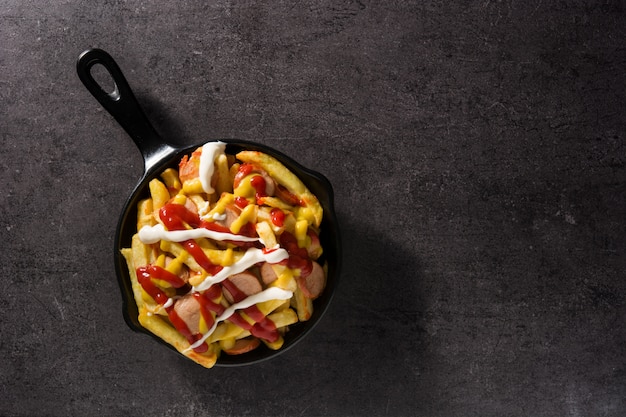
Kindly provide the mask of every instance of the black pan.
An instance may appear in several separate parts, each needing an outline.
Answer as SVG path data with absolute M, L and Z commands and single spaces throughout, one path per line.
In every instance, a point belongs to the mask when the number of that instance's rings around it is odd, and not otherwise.
M 148 183 L 168 167 L 177 167 L 179 161 L 185 154 L 189 154 L 202 144 L 185 147 L 177 147 L 167 143 L 157 132 L 146 117 L 118 65 L 108 53 L 100 49 L 89 49 L 80 54 L 77 63 L 78 76 L 89 91 L 126 131 L 134 141 L 143 156 L 145 168 L 142 176 L 123 208 L 115 235 L 114 258 L 115 266 L 123 301 L 123 314 L 127 323 L 132 329 L 149 335 L 159 342 L 177 352 L 172 346 L 142 327 L 138 321 L 138 310 L 134 300 L 130 279 L 125 261 L 119 250 L 130 246 L 132 237 L 136 230 L 136 206 L 140 200 L 149 196 Z M 265 360 L 287 350 L 304 337 L 319 321 L 329 305 L 339 278 L 341 258 L 340 233 L 334 208 L 333 190 L 329 181 L 321 174 L 306 168 L 288 156 L 270 147 L 250 141 L 227 139 L 215 139 L 226 143 L 226 153 L 235 154 L 242 150 L 254 150 L 264 152 L 278 159 L 302 180 L 305 184 L 318 198 L 324 210 L 324 215 L 320 230 L 320 240 L 325 252 L 320 262 L 327 262 L 328 266 L 327 286 L 321 296 L 314 301 L 314 314 L 309 321 L 292 325 L 284 337 L 284 346 L 276 352 L 263 345 L 248 354 L 230 356 L 222 353 L 215 366 L 234 366 L 250 364 Z M 103 66 L 114 83 L 114 91 L 106 91 L 96 79 L 93 73 L 94 66 Z

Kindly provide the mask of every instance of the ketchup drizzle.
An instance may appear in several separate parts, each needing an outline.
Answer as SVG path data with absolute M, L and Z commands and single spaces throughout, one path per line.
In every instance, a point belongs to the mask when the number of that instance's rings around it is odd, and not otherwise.
M 308 256 L 308 252 L 304 248 L 300 248 L 297 243 L 297 239 L 291 233 L 284 231 L 280 236 L 280 245 L 285 248 L 289 254 L 289 258 L 285 262 L 288 267 L 294 269 L 300 269 L 300 276 L 304 278 L 311 274 L 313 266 L 311 261 Z
M 285 214 L 281 209 L 277 208 L 273 208 L 270 212 L 272 223 L 278 227 L 282 227 L 284 224 Z
M 178 276 L 163 268 L 156 265 L 152 265 L 147 267 L 149 273 L 151 277 L 162 280 L 167 282 L 175 288 L 179 288 L 185 285 L 187 283 Z

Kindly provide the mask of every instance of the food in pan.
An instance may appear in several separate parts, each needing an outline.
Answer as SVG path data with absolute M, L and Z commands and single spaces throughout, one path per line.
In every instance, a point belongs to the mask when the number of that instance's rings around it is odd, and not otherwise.
M 210 142 L 182 158 L 177 169 L 168 168 L 149 183 L 150 197 L 138 202 L 137 233 L 133 235 L 131 246 L 121 250 L 128 266 L 141 325 L 194 361 L 208 368 L 214 365 L 221 354 L 236 355 L 245 353 L 264 345 L 273 350 L 280 349 L 290 325 L 309 320 L 313 311 L 313 300 L 322 293 L 326 284 L 326 266 L 319 261 L 323 251 L 319 238 L 323 210 L 318 200 L 293 173 L 274 157 L 257 151 L 243 151 L 233 155 L 226 154 L 226 143 Z

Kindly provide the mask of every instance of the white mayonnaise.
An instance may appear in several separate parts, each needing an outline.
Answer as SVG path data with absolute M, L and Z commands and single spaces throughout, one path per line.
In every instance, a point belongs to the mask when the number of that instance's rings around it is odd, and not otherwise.
M 161 240 L 173 242 L 182 242 L 190 239 L 207 238 L 220 241 L 227 241 L 248 242 L 259 241 L 259 238 L 248 237 L 240 235 L 214 231 L 203 228 L 169 231 L 161 224 L 157 224 L 153 226 L 144 226 L 139 230 L 138 235 L 142 243 L 147 244 L 157 243 Z
M 256 248 L 251 248 L 246 251 L 243 257 L 233 264 L 232 265 L 223 267 L 217 274 L 206 277 L 203 282 L 198 285 L 193 287 L 192 291 L 197 292 L 206 290 L 213 284 L 221 282 L 230 276 L 244 271 L 256 264 L 261 262 L 278 263 L 289 258 L 289 253 L 284 249 L 280 248 L 267 253 L 260 249 Z
M 215 191 L 211 185 L 211 181 L 214 171 L 214 163 L 216 158 L 225 151 L 226 144 L 218 141 L 219 142 L 210 142 L 203 145 L 200 158 L 199 171 L 199 177 L 204 191 L 208 194 L 214 193 Z
M 222 221 L 227 219 L 227 215 L 225 213 L 219 214 L 221 213 L 215 213 L 211 216 L 213 220 L 218 221 Z
M 215 330 L 220 322 L 226 320 L 236 312 L 236 310 L 244 309 L 253 305 L 270 300 L 286 300 L 291 298 L 293 294 L 292 292 L 276 287 L 270 287 L 270 288 L 248 297 L 240 302 L 234 304 L 227 308 L 220 316 L 216 317 L 213 326 L 197 341 L 188 348 L 186 352 L 191 350 L 201 345 Z

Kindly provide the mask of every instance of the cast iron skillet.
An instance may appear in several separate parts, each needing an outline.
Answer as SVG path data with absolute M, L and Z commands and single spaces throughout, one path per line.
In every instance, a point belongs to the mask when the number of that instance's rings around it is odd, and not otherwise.
M 138 310 L 134 300 L 130 279 L 125 261 L 119 250 L 130 246 L 132 237 L 136 230 L 136 207 L 138 202 L 149 195 L 148 183 L 168 167 L 177 167 L 182 155 L 189 154 L 201 144 L 181 148 L 169 144 L 160 137 L 147 118 L 141 108 L 118 65 L 108 53 L 100 49 L 89 49 L 80 54 L 77 63 L 77 72 L 80 79 L 88 90 L 125 130 L 134 141 L 143 156 L 145 168 L 143 175 L 124 206 L 115 235 L 114 258 L 116 271 L 123 299 L 123 311 L 126 322 L 132 329 L 149 335 L 164 345 L 177 352 L 174 348 L 141 326 L 138 320 Z M 281 152 L 261 144 L 244 140 L 216 139 L 226 143 L 226 153 L 235 154 L 242 150 L 254 150 L 264 152 L 275 157 L 299 177 L 318 198 L 324 210 L 324 215 L 320 230 L 320 240 L 325 253 L 319 263 L 327 262 L 328 266 L 327 286 L 321 296 L 314 301 L 314 314 L 309 321 L 291 326 L 284 338 L 284 346 L 276 351 L 270 350 L 263 345 L 248 354 L 230 356 L 222 353 L 215 366 L 234 366 L 251 364 L 267 359 L 287 350 L 304 337 L 320 319 L 328 307 L 339 277 L 341 256 L 340 237 L 334 206 L 333 190 L 329 181 L 321 174 L 306 168 Z M 96 64 L 104 67 L 112 79 L 115 87 L 112 92 L 105 91 L 91 72 Z

